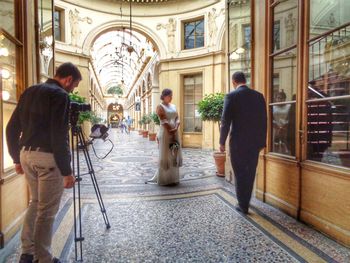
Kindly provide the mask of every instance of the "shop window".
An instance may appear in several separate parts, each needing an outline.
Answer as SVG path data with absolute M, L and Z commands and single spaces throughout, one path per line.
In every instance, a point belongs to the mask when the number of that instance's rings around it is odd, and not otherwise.
M 55 8 L 54 15 L 54 30 L 55 40 L 63 42 L 65 41 L 64 26 L 64 10 L 57 8 Z
M 297 50 L 296 43 L 298 10 L 297 1 L 293 0 L 288 0 L 275 4 L 272 9 L 274 20 L 271 24 L 272 47 L 270 52 L 272 68 L 271 77 L 270 96 L 269 105 L 270 109 L 271 133 L 271 140 L 270 151 L 276 153 L 291 156 L 295 156 L 295 141 L 296 125 L 295 121 L 296 115 L 297 70 Z
M 190 49 L 195 48 L 204 47 L 204 18 L 200 18 L 200 19 L 194 21 L 184 22 L 183 24 L 184 32 L 184 49 Z
M 334 6 L 330 8 L 319 1 L 311 0 L 310 4 L 311 10 L 310 20 L 309 51 L 309 79 L 307 89 L 307 159 L 338 166 L 350 167 L 350 55 L 348 48 L 350 44 L 349 31 L 350 33 L 349 17 L 342 9 L 349 10 L 350 6 L 348 1 L 335 1 Z M 315 12 L 321 12 L 322 16 L 315 16 Z
M 0 1 L 0 9 L 3 14 L 0 21 L 0 97 L 1 101 L 0 106 L 0 114 L 2 115 L 0 118 L 2 129 L 2 136 L 3 147 L 0 155 L 2 159 L 0 162 L 1 174 L 8 171 L 8 169 L 13 168 L 13 162 L 8 152 L 6 140 L 6 127 L 11 116 L 16 106 L 19 93 L 23 90 L 23 73 L 21 60 L 23 52 L 23 47 L 22 36 L 18 27 L 21 23 L 22 16 L 21 18 L 15 10 L 20 10 L 21 6 L 19 1 L 10 1 Z
M 54 32 L 53 28 L 54 24 L 53 15 L 53 5 L 52 0 L 44 0 L 42 1 L 38 1 L 38 6 L 37 15 L 39 26 L 39 33 L 38 31 L 39 39 L 40 71 L 38 76 L 41 82 L 45 82 L 48 78 L 52 78 L 54 74 L 54 52 L 53 48 L 54 38 Z
M 229 0 L 228 3 L 228 34 L 229 68 L 229 72 L 230 80 L 233 73 L 237 71 L 243 71 L 247 75 L 251 74 L 251 31 L 251 15 L 250 0 L 244 1 Z M 250 79 L 247 79 L 247 84 L 250 85 Z M 231 83 L 231 80 L 228 81 Z
M 183 80 L 184 86 L 184 97 L 183 101 L 184 105 L 183 110 L 184 108 L 184 122 L 183 126 L 184 132 L 198 132 L 198 133 L 202 132 L 202 122 L 199 115 L 198 110 L 198 103 L 202 98 L 202 91 L 203 87 L 202 82 L 202 74 L 198 74 L 196 75 L 184 76 Z

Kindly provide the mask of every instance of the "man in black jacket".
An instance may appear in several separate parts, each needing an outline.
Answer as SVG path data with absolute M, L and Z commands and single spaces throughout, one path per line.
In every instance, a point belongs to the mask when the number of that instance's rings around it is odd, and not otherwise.
M 232 81 L 235 91 L 226 95 L 221 122 L 220 141 L 220 151 L 225 152 L 225 142 L 231 127 L 230 140 L 230 148 L 231 162 L 235 175 L 235 184 L 238 203 L 237 210 L 244 214 L 248 214 L 249 204 L 253 187 L 258 159 L 259 151 L 266 146 L 266 134 L 267 124 L 266 105 L 265 100 L 262 94 L 247 87 L 244 72 L 235 72 L 232 76 Z
M 9 152 L 14 162 L 17 173 L 25 175 L 30 190 L 31 200 L 24 220 L 21 238 L 22 244 L 22 254 L 19 262 L 23 263 L 36 261 L 40 263 L 55 262 L 60 262 L 59 259 L 53 257 L 50 251 L 52 236 L 52 228 L 64 188 L 74 187 L 75 179 L 71 169 L 71 157 L 68 138 L 69 124 L 69 111 L 70 103 L 68 93 L 77 87 L 82 78 L 80 72 L 76 66 L 71 63 L 65 63 L 59 66 L 53 79 L 49 79 L 44 83 L 32 86 L 23 92 L 7 126 L 6 135 Z

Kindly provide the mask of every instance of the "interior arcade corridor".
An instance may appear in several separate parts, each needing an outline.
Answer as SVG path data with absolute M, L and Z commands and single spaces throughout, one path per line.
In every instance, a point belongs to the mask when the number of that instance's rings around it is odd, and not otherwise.
M 284 262 L 349 262 L 350 250 L 336 243 L 318 232 L 254 198 L 249 216 L 243 216 L 234 209 L 236 202 L 233 186 L 221 178 L 215 176 L 215 170 L 210 151 L 194 149 L 184 149 L 184 166 L 181 170 L 185 177 L 178 186 L 166 187 L 143 183 L 156 171 L 158 149 L 156 142 L 151 142 L 133 132 L 129 135 L 120 133 L 118 129 L 113 129 L 110 136 L 115 145 L 111 154 L 105 160 L 97 160 L 90 149 L 97 178 L 111 225 L 110 229 L 106 230 L 97 202 L 90 178 L 85 176 L 82 182 L 82 200 L 83 242 L 83 262 Z M 66 190 L 54 228 L 53 253 L 65 262 L 74 262 L 72 190 Z M 17 234 L 6 249 L 6 263 L 18 262 L 19 250 L 19 235 Z M 105 154 L 110 145 L 98 139 L 95 144 L 97 155 Z M 4 251 L 1 251 L 0 260 L 4 259 Z M 81 167 L 85 167 L 84 161 Z
M 105 125 L 115 147 L 103 161 L 95 157 L 90 146 L 90 152 L 111 227 L 106 231 L 90 178 L 82 180 L 83 262 L 350 262 L 350 0 L 43 0 L 0 0 L 0 263 L 17 263 L 20 256 L 20 235 L 27 211 L 32 211 L 30 191 L 36 193 L 28 183 L 29 179 L 20 173 L 20 162 L 10 149 L 29 151 L 33 148 L 54 156 L 56 164 L 65 158 L 64 186 L 74 186 L 74 176 L 69 170 L 68 146 L 58 142 L 65 141 L 67 128 L 53 129 L 60 117 L 68 115 L 72 108 L 53 117 L 54 105 L 48 102 L 39 118 L 26 116 L 37 116 L 36 106 L 42 109 L 41 97 L 36 94 L 26 110 L 15 111 L 29 87 L 46 82 L 55 83 L 61 65 L 69 62 L 80 72 L 79 83 L 71 78 L 59 86 L 70 93 L 64 95 L 67 106 L 75 102 L 79 112 L 74 115 L 85 134 L 89 134 L 93 125 Z M 246 142 L 245 149 L 253 139 L 227 139 L 224 153 L 224 144 L 220 139 L 220 124 L 226 95 L 235 92 L 238 88 L 231 79 L 235 72 L 243 72 L 247 91 L 260 94 L 262 104 L 265 99 L 267 118 L 256 116 L 264 110 L 254 108 L 258 103 L 247 103 L 240 97 L 232 105 L 245 105 L 244 114 L 235 114 L 235 120 L 244 117 L 238 129 L 248 124 L 266 123 L 266 143 L 261 138 L 260 152 L 243 158 L 239 150 L 230 151 L 230 144 Z M 72 191 L 65 191 L 54 226 L 53 254 L 68 263 L 74 261 L 73 208 Z M 248 217 L 236 212 L 235 176 L 230 159 L 236 155 L 245 162 L 252 156 L 257 162 L 256 172 L 252 165 L 243 169 L 251 171 L 250 182 L 254 180 L 252 205 Z M 27 114 L 21 120 L 41 122 L 33 137 L 37 140 L 18 143 L 18 137 L 34 125 L 14 125 L 10 120 L 14 112 Z M 179 171 L 184 177 L 178 185 L 167 187 L 145 182 L 153 177 L 159 164 L 159 184 L 177 183 Z M 26 238 L 29 250 L 23 249 L 30 262 L 35 258 L 41 258 L 39 248 L 34 249 L 30 238 Z M 97 138 L 94 142 L 98 156 L 107 154 L 110 144 Z M 174 124 L 169 134 L 164 132 L 165 122 L 160 122 L 160 115 L 170 115 L 168 123 Z M 174 138 L 161 140 L 159 159 L 156 139 L 174 134 Z M 49 184 L 44 189 L 54 200 L 54 191 L 58 189 Z M 53 118 L 47 126 L 40 125 L 45 114 Z M 164 102 L 164 96 L 170 98 L 169 88 L 172 92 L 171 103 Z M 65 154 L 53 147 L 55 143 L 65 149 Z M 51 225 L 53 216 L 40 221 Z M 244 134 L 257 130 L 247 126 Z M 183 150 L 183 167 L 179 168 L 182 162 L 179 149 Z M 48 261 L 53 256 L 44 248 Z M 56 175 L 57 170 L 50 165 L 49 170 Z M 38 220 L 35 211 L 30 219 Z M 49 236 L 50 232 L 44 230 L 42 236 Z

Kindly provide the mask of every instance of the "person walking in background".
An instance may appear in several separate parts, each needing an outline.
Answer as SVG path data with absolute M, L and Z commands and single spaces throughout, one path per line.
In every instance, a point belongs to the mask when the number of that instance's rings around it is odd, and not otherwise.
M 129 132 L 130 132 L 130 128 L 131 128 L 133 122 L 132 118 L 130 118 L 129 114 L 126 119 L 126 124 Z
M 69 113 L 70 103 L 68 93 L 73 91 L 82 79 L 81 74 L 77 67 L 71 63 L 65 63 L 59 66 L 53 79 L 49 79 L 44 83 L 32 86 L 25 90 L 21 96 L 17 106 L 11 117 L 6 129 L 6 135 L 9 152 L 14 162 L 16 171 L 19 175 L 24 173 L 30 190 L 30 202 L 25 217 L 21 236 L 22 248 L 22 254 L 20 258 L 20 263 L 29 263 L 33 262 L 46 263 L 52 262 L 59 263 L 59 259 L 53 257 L 51 253 L 51 245 L 54 219 L 58 211 L 61 198 L 64 188 L 73 188 L 75 181 L 75 177 L 72 173 L 71 164 L 71 157 L 68 138 L 69 124 Z
M 158 134 L 159 148 L 159 166 L 157 171 L 153 178 L 147 181 L 146 183 L 150 182 L 159 184 L 160 185 L 173 185 L 179 183 L 180 177 L 179 173 L 179 169 L 182 165 L 182 154 L 180 138 L 178 131 L 180 124 L 179 117 L 175 105 L 171 104 L 172 98 L 172 90 L 168 89 L 164 89 L 162 92 L 161 97 L 162 102 L 157 106 L 156 112 L 160 120 L 160 130 Z
M 220 151 L 224 153 L 226 139 L 231 128 L 229 145 L 230 149 L 231 162 L 235 176 L 235 185 L 238 202 L 236 210 L 244 214 L 248 213 L 249 206 L 255 177 L 259 154 L 260 150 L 266 146 L 267 119 L 266 106 L 265 100 L 262 94 L 247 87 L 244 72 L 235 72 L 232 76 L 232 83 L 235 90 L 226 95 L 223 112 L 221 120 L 220 141 Z

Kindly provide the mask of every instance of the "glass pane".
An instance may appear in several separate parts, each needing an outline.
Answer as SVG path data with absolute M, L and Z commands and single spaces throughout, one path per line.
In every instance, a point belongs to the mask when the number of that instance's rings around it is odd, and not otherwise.
M 194 36 L 191 36 L 185 39 L 185 49 L 195 48 L 193 47 L 195 47 L 194 38 L 195 40 Z
M 17 90 L 17 85 L 16 78 L 17 80 L 16 71 L 16 60 L 17 54 L 15 45 L 7 39 L 0 35 L 2 46 L 2 51 L 0 54 L 0 88 L 2 104 L 2 108 L 3 128 L 3 140 L 4 144 L 3 153 L 4 157 L 3 160 L 5 169 L 10 167 L 14 164 L 12 160 L 8 153 L 5 135 L 6 134 L 5 130 L 8 122 L 15 108 L 17 100 L 17 95 L 16 88 Z
M 280 25 L 280 21 L 275 21 L 274 24 L 273 37 L 274 35 L 273 40 L 273 50 L 276 51 L 280 49 L 281 43 L 281 36 Z
M 342 25 L 346 23 L 350 22 L 349 10 L 350 10 L 350 0 L 310 0 L 310 38 L 320 35 L 326 32 Z
M 193 132 L 194 130 L 194 119 L 192 118 L 186 118 L 185 116 L 184 121 L 184 132 Z
M 309 51 L 309 77 L 308 94 L 309 98 L 320 98 L 337 96 L 350 95 L 350 52 L 349 48 L 350 40 L 350 26 L 348 26 L 321 38 L 310 44 Z
M 298 0 L 287 0 L 279 3 L 274 9 L 274 28 L 278 24 L 282 25 L 281 35 L 280 48 L 287 48 L 297 43 L 297 39 L 298 17 Z M 273 46 L 276 48 L 276 45 Z
M 271 148 L 273 152 L 288 155 L 294 156 L 295 154 L 295 103 L 289 103 L 291 104 L 274 105 L 271 107 L 272 117 L 272 141 L 271 139 L 272 144 Z
M 228 35 L 229 43 L 228 41 L 229 59 L 229 72 L 230 76 L 237 71 L 243 71 L 246 75 L 250 74 L 251 68 L 251 16 L 250 1 L 241 1 L 231 0 L 229 2 L 228 15 L 229 19 L 228 28 Z
M 272 101 L 277 102 L 294 101 L 296 97 L 297 76 L 297 72 L 296 63 L 297 65 L 296 48 L 287 52 L 274 57 L 273 60 L 273 77 L 272 81 L 273 85 L 272 90 Z
M 55 36 L 55 40 L 60 41 L 62 41 L 61 30 L 61 12 L 57 10 L 55 10 L 54 15 Z
M 200 118 L 195 118 L 194 125 L 194 132 L 202 132 L 202 122 Z
M 15 11 L 14 0 L 0 0 L 0 13 L 1 17 L 0 22 L 0 28 L 4 29 L 5 30 L 13 36 L 15 36 Z
M 52 58 L 53 58 L 53 39 L 52 16 L 53 8 L 52 4 L 52 0 L 43 0 L 38 2 L 38 7 L 39 31 L 39 46 L 41 59 L 39 60 L 42 64 L 40 67 L 41 70 L 40 75 L 40 80 L 41 82 L 45 81 L 48 77 L 53 77 L 54 70 Z
M 308 159 L 334 165 L 350 167 L 350 99 L 343 99 L 341 100 L 334 100 L 314 102 L 309 102 L 307 105 L 307 127 L 308 131 L 307 135 L 307 153 Z

